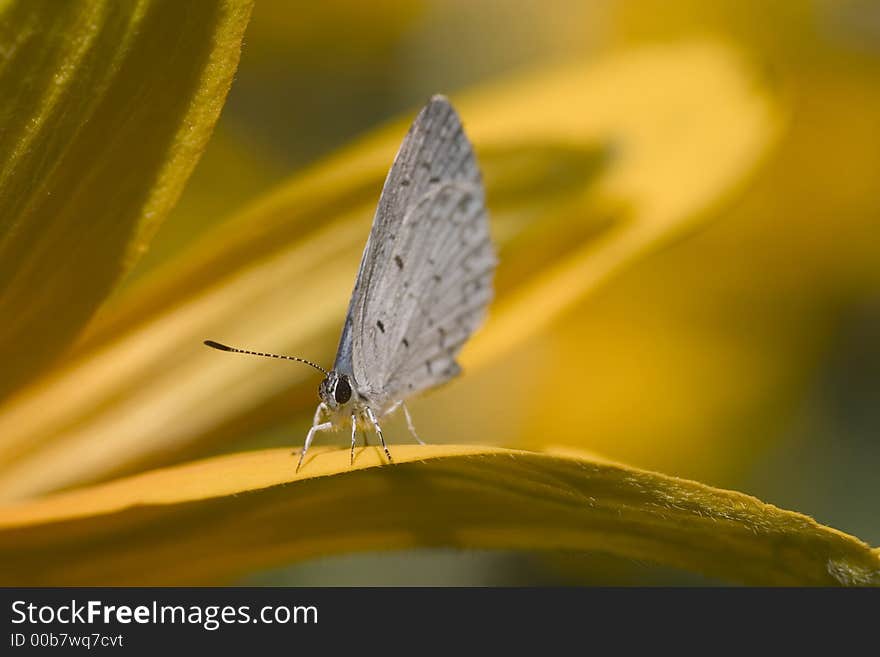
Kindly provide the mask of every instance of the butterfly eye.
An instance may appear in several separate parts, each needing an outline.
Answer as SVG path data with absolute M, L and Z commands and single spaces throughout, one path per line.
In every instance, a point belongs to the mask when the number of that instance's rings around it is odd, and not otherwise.
M 344 404 L 350 400 L 352 391 L 350 385 L 346 377 L 340 377 L 335 388 L 334 394 L 336 402 L 340 404 Z

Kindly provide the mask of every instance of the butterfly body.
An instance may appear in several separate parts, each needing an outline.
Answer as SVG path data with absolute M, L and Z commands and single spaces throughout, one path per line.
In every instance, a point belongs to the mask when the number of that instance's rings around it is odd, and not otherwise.
M 378 417 L 384 416 L 390 410 L 382 406 L 379 401 L 368 396 L 368 391 L 358 389 L 356 384 L 349 375 L 340 373 L 336 370 L 331 370 L 321 383 L 318 390 L 321 405 L 324 407 L 322 415 L 333 424 L 333 429 L 341 428 L 352 416 L 356 417 L 360 426 L 366 423 L 365 414 L 367 408 L 372 409 Z

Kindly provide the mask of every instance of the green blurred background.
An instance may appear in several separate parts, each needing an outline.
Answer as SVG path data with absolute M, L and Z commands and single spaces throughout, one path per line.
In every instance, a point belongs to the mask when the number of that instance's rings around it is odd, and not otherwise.
M 716 38 L 743 51 L 787 105 L 788 123 L 780 144 L 732 202 L 716 212 L 701 229 L 645 259 L 592 294 L 577 310 L 471 385 L 499 376 L 514 377 L 523 393 L 539 401 L 513 423 L 495 417 L 480 423 L 520 432 L 519 443 L 528 448 L 531 435 L 553 431 L 553 442 L 583 448 L 636 465 L 744 491 L 880 545 L 880 213 L 880 4 L 874 0 L 687 1 L 459 0 L 423 2 L 349 0 L 319 3 L 257 0 L 236 79 L 216 132 L 182 199 L 129 281 L 134 281 L 205 233 L 218 221 L 296 171 L 389 119 L 414 110 L 433 92 L 452 93 L 546 63 L 593 56 L 634 45 Z M 245 584 L 420 584 L 707 583 L 699 577 L 599 555 L 532 555 L 435 551 L 334 557 L 250 577 Z M 420 426 L 428 425 L 467 397 L 452 388 L 414 405 Z M 558 376 L 587 377 L 589 396 L 567 404 L 548 383 Z M 291 444 L 291 436 L 279 434 L 268 442 Z

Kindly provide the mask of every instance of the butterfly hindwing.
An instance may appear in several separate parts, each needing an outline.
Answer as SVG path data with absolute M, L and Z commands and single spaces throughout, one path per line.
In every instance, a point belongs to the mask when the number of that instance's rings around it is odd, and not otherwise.
M 483 187 L 474 154 L 453 108 L 444 97 L 434 97 L 414 121 L 388 174 L 361 263 L 335 366 L 342 371 L 349 370 L 356 383 L 380 408 L 446 381 L 460 372 L 454 357 L 482 320 L 492 295 L 491 285 L 496 259 L 489 232 Z

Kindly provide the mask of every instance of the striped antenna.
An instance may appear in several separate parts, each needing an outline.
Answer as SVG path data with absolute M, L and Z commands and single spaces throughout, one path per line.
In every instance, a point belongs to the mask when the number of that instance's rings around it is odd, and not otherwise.
M 308 360 L 291 356 L 268 353 L 258 352 L 231 347 L 211 340 L 204 340 L 205 345 L 218 350 L 265 357 L 290 360 L 306 364 L 320 371 L 328 376 L 328 371 L 316 364 Z

